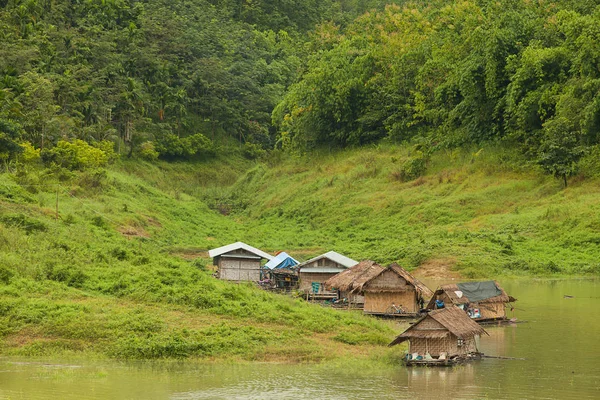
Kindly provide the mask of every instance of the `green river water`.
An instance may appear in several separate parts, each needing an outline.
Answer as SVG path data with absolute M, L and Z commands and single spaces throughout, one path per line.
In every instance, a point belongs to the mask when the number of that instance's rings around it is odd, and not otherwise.
M 485 359 L 471 364 L 450 368 L 390 368 L 379 371 L 356 368 L 269 364 L 235 365 L 210 365 L 187 362 L 178 363 L 62 362 L 54 360 L 0 359 L 0 399 L 248 399 L 508 399 L 600 399 L 600 281 L 586 280 L 539 281 L 503 281 L 504 288 L 517 299 L 515 317 L 529 322 L 503 327 L 486 327 L 490 336 L 481 337 L 481 349 L 485 354 L 523 358 L 527 360 Z M 575 298 L 563 298 L 568 294 Z

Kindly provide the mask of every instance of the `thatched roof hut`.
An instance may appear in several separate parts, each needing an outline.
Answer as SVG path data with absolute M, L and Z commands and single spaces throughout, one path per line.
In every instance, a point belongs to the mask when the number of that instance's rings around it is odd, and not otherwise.
M 409 285 L 413 286 L 418 294 L 424 298 L 429 298 L 434 294 L 431 290 L 399 265 L 394 263 L 389 265 L 386 269 L 377 274 L 370 277 L 366 280 L 357 283 L 357 290 L 361 291 L 366 290 L 373 292 L 384 292 L 395 291 L 396 287 L 387 285 L 373 285 L 372 283 L 386 271 L 391 271 L 406 281 Z M 368 287 L 368 289 L 364 288 Z
M 457 306 L 465 310 L 478 310 L 472 313 L 474 319 L 479 320 L 502 319 L 506 318 L 505 304 L 517 301 L 514 297 L 508 295 L 497 281 L 483 281 L 481 282 L 469 282 L 454 284 L 448 284 L 440 286 L 435 292 L 426 308 L 432 310 L 436 309 L 436 300 L 443 302 L 445 305 L 452 304 Z
M 339 290 L 341 296 L 350 299 L 354 296 L 363 295 L 364 312 L 374 314 L 397 314 L 414 315 L 419 312 L 422 299 L 429 298 L 433 292 L 396 263 L 384 268 L 372 260 L 363 260 L 355 266 L 344 271 L 327 280 L 325 284 L 327 288 Z
M 483 328 L 473 321 L 458 307 L 451 306 L 447 308 L 432 311 L 417 321 L 392 341 L 388 346 L 393 346 L 408 340 L 410 343 L 409 348 L 410 360 L 417 360 L 420 356 L 425 362 L 429 360 L 433 364 L 459 357 L 466 357 L 470 354 L 478 353 L 477 342 L 476 338 L 487 333 Z
M 424 338 L 433 339 L 444 338 L 453 335 L 463 340 L 477 335 L 488 334 L 482 327 L 472 320 L 458 307 L 449 307 L 443 309 L 435 310 L 430 312 L 413 324 L 391 342 L 388 346 L 394 346 L 412 338 Z M 422 322 L 428 319 L 432 319 L 445 329 L 440 329 L 434 324 L 426 324 Z
M 339 273 L 328 279 L 324 284 L 328 290 L 338 290 L 338 299 L 343 299 L 347 302 L 348 306 L 356 306 L 361 307 L 365 300 L 364 296 L 356 289 L 364 282 L 374 276 L 378 275 L 384 268 L 375 262 L 370 260 L 363 260 L 354 266 Z
M 360 292 L 359 288 L 367 281 L 376 276 L 385 269 L 375 262 L 370 260 L 363 260 L 354 266 L 343 271 L 325 281 L 325 287 L 330 290 L 332 289 L 336 289 L 342 292 Z
M 365 296 L 364 309 L 365 313 L 374 314 L 392 314 L 395 316 L 413 316 L 418 314 L 425 300 L 432 295 L 431 290 L 397 264 L 393 263 L 378 273 L 367 276 L 362 276 L 354 283 L 354 290 L 360 292 Z

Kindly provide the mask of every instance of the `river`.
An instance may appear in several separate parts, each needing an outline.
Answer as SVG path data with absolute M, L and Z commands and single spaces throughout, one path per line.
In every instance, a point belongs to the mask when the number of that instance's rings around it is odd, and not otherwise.
M 486 359 L 454 368 L 406 368 L 402 367 L 364 371 L 359 368 L 339 368 L 305 365 L 262 364 L 240 365 L 204 364 L 192 362 L 125 363 L 119 362 L 58 362 L 54 360 L 0 359 L 0 399 L 62 399 L 271 399 L 483 399 L 600 399 L 600 282 L 592 280 L 519 280 L 501 282 L 507 292 L 517 298 L 515 317 L 528 322 L 502 327 L 486 327 L 489 335 L 481 338 L 482 352 L 492 355 L 527 358 L 523 360 Z

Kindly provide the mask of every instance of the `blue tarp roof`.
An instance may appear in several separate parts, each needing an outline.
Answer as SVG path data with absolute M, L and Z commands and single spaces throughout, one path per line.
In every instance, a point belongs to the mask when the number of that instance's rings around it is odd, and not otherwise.
M 272 270 L 277 269 L 289 268 L 295 266 L 299 264 L 299 262 L 284 252 L 282 252 L 265 264 L 265 267 Z

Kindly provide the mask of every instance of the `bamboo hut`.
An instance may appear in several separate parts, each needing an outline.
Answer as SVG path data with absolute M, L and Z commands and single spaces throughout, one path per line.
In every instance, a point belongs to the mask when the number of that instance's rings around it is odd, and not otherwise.
M 432 291 L 400 266 L 395 263 L 382 270 L 377 274 L 360 276 L 355 282 L 353 287 L 355 291 L 364 295 L 364 312 L 370 314 L 393 314 L 397 316 L 412 316 L 417 315 L 427 299 L 433 295 Z
M 217 275 L 219 279 L 239 282 L 240 281 L 249 281 L 258 282 L 261 278 L 261 263 L 262 259 L 272 260 L 273 256 L 242 242 L 237 242 L 232 244 L 209 250 L 209 256 L 213 258 L 213 263 L 218 269 Z
M 388 345 L 393 346 L 409 340 L 409 349 L 405 361 L 406 365 L 450 365 L 463 361 L 480 357 L 477 341 L 480 335 L 487 334 L 485 330 L 467 316 L 464 311 L 454 306 L 432 311 L 412 325 Z
M 464 283 L 441 285 L 435 292 L 426 309 L 433 310 L 443 306 L 454 305 L 465 311 L 470 317 L 478 322 L 506 319 L 506 304 L 517 300 L 506 293 L 497 281 L 485 281 L 481 282 L 468 282 Z
M 299 284 L 299 289 L 305 293 L 309 297 L 315 299 L 337 298 L 337 291 L 326 289 L 324 283 L 330 278 L 346 269 L 358 264 L 358 262 L 334 251 L 330 251 L 302 263 L 298 266 Z
M 346 299 L 349 307 L 354 306 L 362 306 L 365 300 L 364 296 L 354 291 L 358 280 L 367 280 L 381 273 L 384 269 L 383 267 L 371 260 L 363 260 L 354 266 L 345 270 L 330 278 L 325 283 L 325 288 L 329 290 L 337 290 L 339 299 Z

